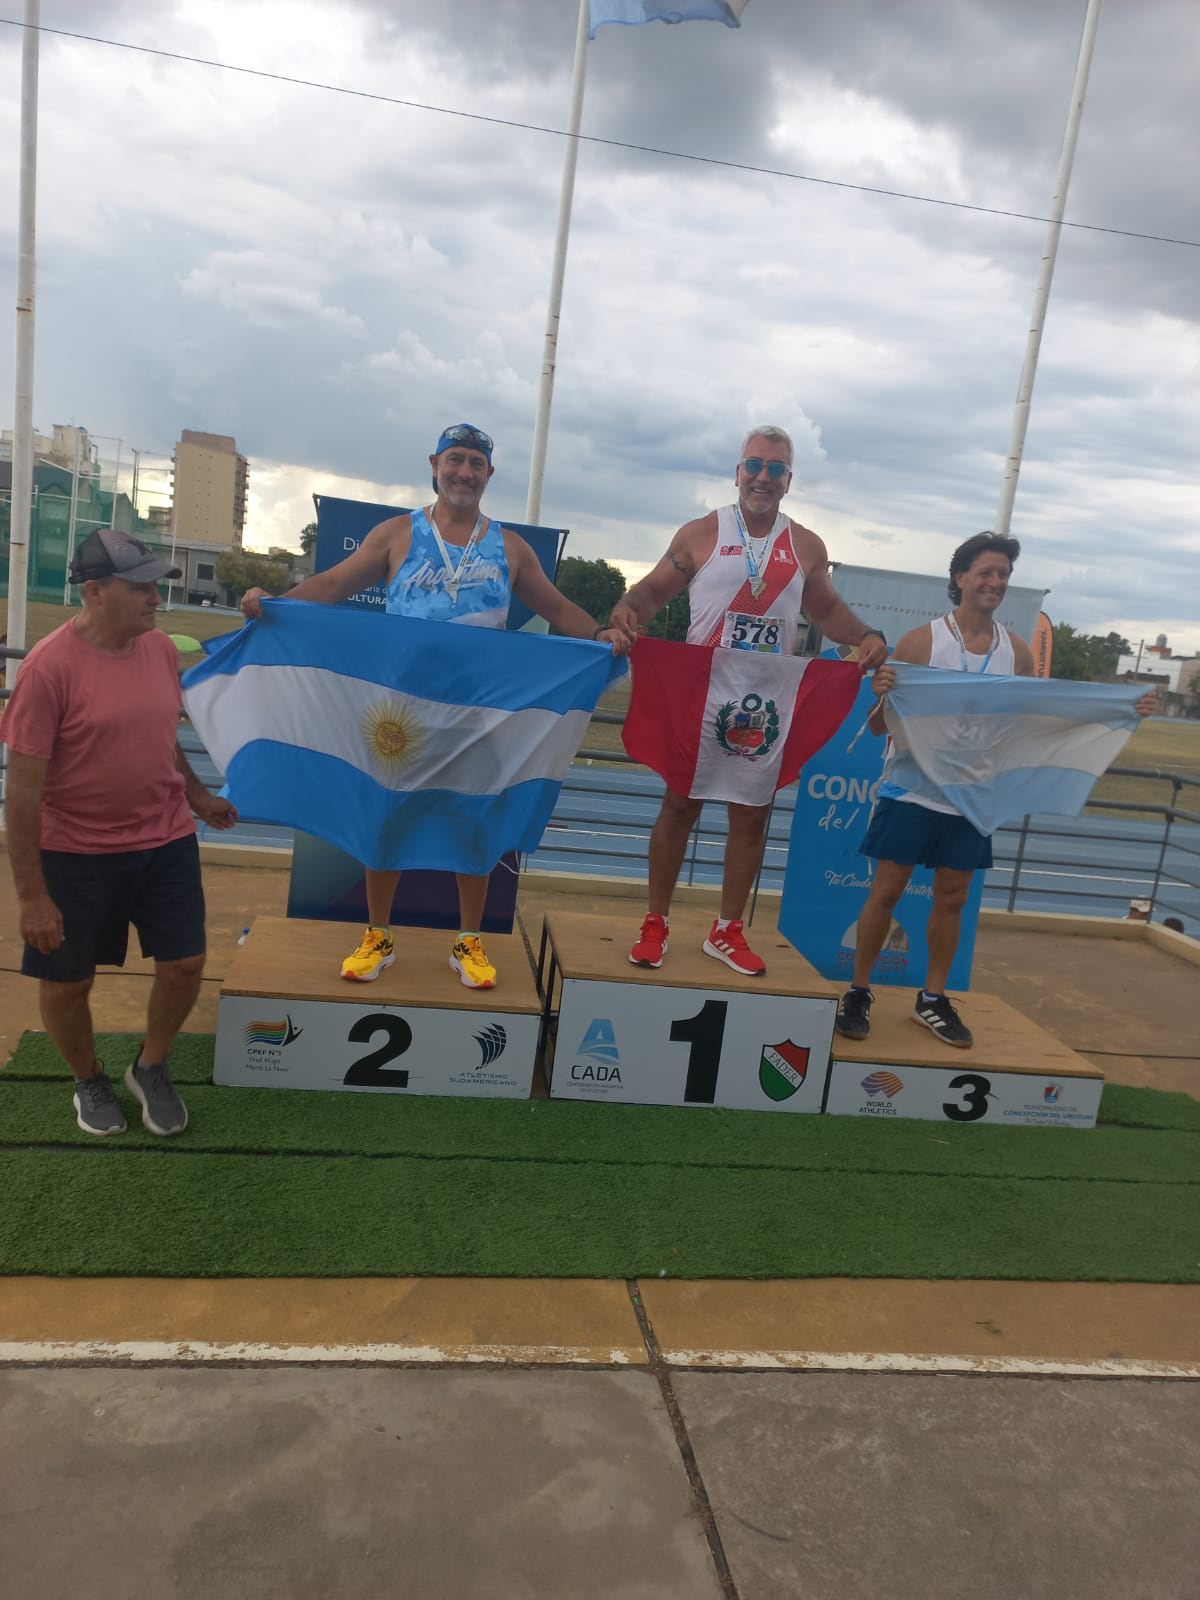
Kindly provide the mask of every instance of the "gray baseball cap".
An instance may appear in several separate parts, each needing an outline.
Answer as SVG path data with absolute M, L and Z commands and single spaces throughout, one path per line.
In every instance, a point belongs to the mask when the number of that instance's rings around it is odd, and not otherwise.
M 80 584 L 90 579 L 117 577 L 132 583 L 158 582 L 167 579 L 178 579 L 182 574 L 181 569 L 171 566 L 141 541 L 111 528 L 99 528 L 89 534 L 76 550 L 70 568 L 70 581 Z

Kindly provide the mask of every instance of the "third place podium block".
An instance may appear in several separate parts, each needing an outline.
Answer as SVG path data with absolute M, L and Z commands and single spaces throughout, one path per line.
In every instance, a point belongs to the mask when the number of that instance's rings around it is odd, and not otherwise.
M 236 952 L 220 994 L 214 1076 L 216 1084 L 268 1087 L 455 1096 L 527 1098 L 531 1091 L 541 1007 L 523 940 L 513 936 L 489 936 L 486 948 L 500 975 L 496 989 L 468 990 L 448 966 L 451 936 L 442 930 L 394 928 L 395 963 L 370 984 L 342 980 L 340 963 L 354 943 L 358 928 L 342 923 L 258 917 L 244 946 Z
M 827 1078 L 837 993 L 781 936 L 765 927 L 754 932 L 753 944 L 768 965 L 765 976 L 750 979 L 705 954 L 701 948 L 712 919 L 687 908 L 672 916 L 669 952 L 659 970 L 632 966 L 627 954 L 638 929 L 627 915 L 608 917 L 553 911 L 546 916 L 539 962 L 549 1040 L 553 1039 L 552 1069 L 547 1058 L 552 1098 L 720 1107 L 800 1113 L 820 1113 Z

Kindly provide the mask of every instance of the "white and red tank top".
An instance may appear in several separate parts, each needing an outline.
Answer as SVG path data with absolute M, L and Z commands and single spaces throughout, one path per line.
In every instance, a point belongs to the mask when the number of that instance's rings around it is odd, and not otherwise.
M 690 612 L 689 643 L 791 655 L 795 652 L 805 584 L 805 572 L 796 555 L 789 518 L 780 513 L 765 540 L 754 539 L 750 543 L 764 586 L 756 596 L 735 504 L 717 509 L 717 536 L 712 554 L 689 583 Z

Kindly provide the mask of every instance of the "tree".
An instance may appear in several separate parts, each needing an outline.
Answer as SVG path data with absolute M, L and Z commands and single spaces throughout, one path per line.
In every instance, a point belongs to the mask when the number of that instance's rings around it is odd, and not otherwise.
M 292 578 L 286 566 L 249 552 L 226 551 L 217 557 L 214 566 L 217 581 L 238 599 L 250 588 L 259 587 L 274 595 L 280 595 L 292 586 Z
M 1110 678 L 1116 675 L 1120 656 L 1132 653 L 1129 642 L 1114 631 L 1104 636 L 1078 634 L 1072 625 L 1064 623 L 1054 625 L 1051 664 L 1051 676 L 1061 679 L 1088 680 Z
M 303 527 L 300 533 L 300 546 L 302 554 L 307 557 L 313 553 L 317 539 L 318 528 L 316 522 L 310 522 Z
M 559 564 L 555 584 L 565 596 L 583 609 L 599 624 L 607 621 L 612 609 L 625 591 L 625 580 L 619 569 L 602 559 L 589 560 L 577 557 L 565 557 Z
M 685 642 L 690 622 L 690 592 L 685 588 L 674 598 L 650 621 L 645 630 L 647 636 L 678 642 Z

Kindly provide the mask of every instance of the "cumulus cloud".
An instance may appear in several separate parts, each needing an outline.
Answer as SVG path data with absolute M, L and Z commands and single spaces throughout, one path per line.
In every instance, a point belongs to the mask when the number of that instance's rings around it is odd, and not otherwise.
M 498 439 L 491 509 L 519 520 L 523 515 L 563 141 L 551 135 L 46 37 L 42 54 L 37 411 L 40 426 L 72 417 L 152 451 L 168 451 L 182 426 L 234 433 L 252 460 L 251 541 L 294 541 L 316 490 L 399 504 L 423 491 L 425 458 L 442 423 L 470 418 Z M 820 532 L 837 560 L 940 573 L 949 547 L 993 518 L 1044 229 L 1039 226 L 605 145 L 581 147 L 542 520 L 571 529 L 574 553 L 609 557 L 636 577 L 680 523 L 726 498 L 744 428 L 769 416 L 797 439 L 793 512 Z M 1031 0 L 851 0 L 825 7 L 756 0 L 739 32 L 698 25 L 603 30 L 590 51 L 584 130 L 600 138 L 1038 214 L 1048 207 L 1084 7 Z M 1101 234 L 1064 233 L 1016 510 L 1024 582 L 1050 587 L 1052 614 L 1083 626 L 1200 641 L 1179 597 L 1200 590 L 1195 504 L 1198 354 L 1195 251 Z M 126 0 L 58 0 L 51 24 L 498 119 L 561 129 L 566 113 L 575 8 L 558 0 L 352 0 L 173 0 L 151 11 Z M 1104 12 L 1068 215 L 1086 221 L 1197 238 L 1200 228 L 1183 163 L 1192 117 L 1190 70 L 1200 19 L 1190 0 L 1152 0 Z M 0 128 L 0 292 L 11 304 L 19 37 L 0 30 Z M 0 343 L 0 392 L 11 392 L 11 345 Z

